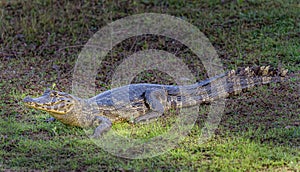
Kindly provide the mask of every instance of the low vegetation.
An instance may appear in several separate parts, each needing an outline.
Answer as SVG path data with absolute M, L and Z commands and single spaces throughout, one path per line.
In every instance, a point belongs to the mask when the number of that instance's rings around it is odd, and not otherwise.
M 0 169 L 17 171 L 32 170 L 63 171 L 97 171 L 101 170 L 122 171 L 188 171 L 192 170 L 207 171 L 298 171 L 300 167 L 299 149 L 300 135 L 300 90 L 299 86 L 300 54 L 300 39 L 299 2 L 295 0 L 257 1 L 252 0 L 246 1 L 217 0 L 196 2 L 147 0 L 137 1 L 98 2 L 93 0 L 85 3 L 64 1 L 37 0 L 23 1 L 19 0 L 9 1 L 2 0 L 0 4 L 0 85 L 1 89 L 0 102 Z M 205 143 L 200 145 L 201 132 L 209 110 L 209 105 L 202 106 L 197 121 L 187 137 L 173 149 L 161 155 L 152 158 L 131 160 L 114 156 L 94 144 L 81 128 L 66 126 L 57 121 L 46 123 L 49 114 L 24 107 L 22 100 L 26 95 L 38 96 L 48 87 L 58 90 L 71 93 L 72 75 L 76 61 L 81 49 L 94 33 L 111 22 L 127 16 L 146 12 L 165 13 L 178 17 L 194 25 L 206 35 L 215 48 L 226 70 L 241 67 L 263 65 L 279 66 L 289 69 L 291 80 L 281 84 L 272 84 L 255 88 L 227 99 L 224 113 L 214 136 Z M 176 40 L 156 35 L 143 35 L 128 39 L 114 47 L 103 61 L 96 77 L 95 88 L 98 93 L 110 88 L 113 72 L 123 59 L 139 50 L 156 49 L 168 51 L 183 59 L 198 81 L 207 77 L 201 61 L 186 47 Z M 157 127 L 153 124 L 131 126 L 127 123 L 117 123 L 113 129 L 126 136 L 147 139 L 165 132 L 169 122 L 177 118 L 173 111 L 170 116 L 160 120 Z M 136 76 L 132 83 L 148 82 L 155 83 L 174 84 L 173 79 L 156 70 L 148 70 Z

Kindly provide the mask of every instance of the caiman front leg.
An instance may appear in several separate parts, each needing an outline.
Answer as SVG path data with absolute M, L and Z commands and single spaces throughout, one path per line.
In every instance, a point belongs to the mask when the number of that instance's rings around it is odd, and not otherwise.
M 92 138 L 98 138 L 103 134 L 111 129 L 112 123 L 108 118 L 101 116 L 96 116 L 94 122 L 93 121 L 93 126 L 97 126 L 93 133 Z
M 152 119 L 157 118 L 163 115 L 167 101 L 167 94 L 165 90 L 161 89 L 149 89 L 151 90 L 146 90 L 145 95 L 145 99 L 150 109 L 150 111 L 144 115 L 139 117 L 134 120 L 135 123 L 144 122 L 146 122 Z

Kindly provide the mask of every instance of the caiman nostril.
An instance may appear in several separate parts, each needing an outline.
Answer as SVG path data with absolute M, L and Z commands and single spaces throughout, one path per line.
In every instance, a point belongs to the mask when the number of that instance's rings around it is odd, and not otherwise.
M 29 103 L 27 102 L 32 102 L 34 100 L 30 97 L 28 96 L 24 98 L 23 101 L 24 102 Z

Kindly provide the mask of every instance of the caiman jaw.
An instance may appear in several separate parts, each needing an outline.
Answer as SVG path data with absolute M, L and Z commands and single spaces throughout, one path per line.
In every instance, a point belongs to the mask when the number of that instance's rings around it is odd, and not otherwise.
M 47 89 L 41 97 L 36 98 L 26 97 L 23 101 L 25 105 L 32 108 L 46 111 L 50 113 L 58 114 L 63 115 L 71 111 L 75 102 L 75 100 L 73 97 L 66 93 L 49 90 Z

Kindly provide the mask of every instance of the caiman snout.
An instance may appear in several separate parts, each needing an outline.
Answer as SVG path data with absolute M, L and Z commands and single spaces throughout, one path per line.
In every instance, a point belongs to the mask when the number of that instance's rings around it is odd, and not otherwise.
M 32 108 L 46 111 L 52 114 L 61 115 L 65 114 L 72 110 L 75 101 L 72 98 L 71 100 L 72 97 L 67 94 L 62 92 L 58 92 L 52 91 L 53 92 L 47 91 L 41 96 L 36 98 L 32 98 L 28 96 L 23 99 L 24 104 L 27 106 Z
M 43 97 L 33 98 L 32 98 L 28 96 L 24 98 L 23 101 L 25 104 L 37 104 L 41 105 L 47 103 L 49 103 L 49 99 L 45 97 L 41 96 Z

